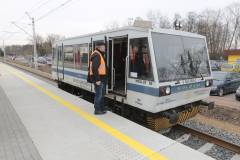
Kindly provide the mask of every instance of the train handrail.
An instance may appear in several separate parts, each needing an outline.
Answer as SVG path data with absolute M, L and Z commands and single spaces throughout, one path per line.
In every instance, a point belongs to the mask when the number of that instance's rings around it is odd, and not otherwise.
M 128 76 L 127 78 L 128 74 L 128 58 L 129 60 L 128 54 L 125 59 L 125 94 L 127 94 L 127 80 Z

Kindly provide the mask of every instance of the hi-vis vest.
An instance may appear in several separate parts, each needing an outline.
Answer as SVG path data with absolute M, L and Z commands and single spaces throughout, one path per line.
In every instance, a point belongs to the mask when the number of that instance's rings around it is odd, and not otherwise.
M 90 59 L 90 76 L 94 75 L 93 74 L 92 69 L 92 60 L 91 59 L 94 54 L 98 54 L 100 57 L 100 64 L 98 70 L 98 74 L 101 75 L 106 75 L 106 67 L 104 59 L 102 55 L 99 51 L 95 50 L 96 51 L 92 52 Z

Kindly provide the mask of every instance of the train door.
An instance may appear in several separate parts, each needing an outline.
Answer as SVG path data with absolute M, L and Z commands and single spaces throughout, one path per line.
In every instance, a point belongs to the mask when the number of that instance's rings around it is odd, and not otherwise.
M 57 48 L 58 57 L 57 55 L 58 60 L 57 63 L 58 61 L 57 66 L 57 77 L 59 81 L 62 81 L 64 78 L 64 58 L 63 49 L 63 45 L 59 46 Z
M 113 72 L 113 68 L 112 70 L 113 66 L 113 62 L 112 64 L 113 59 L 112 55 L 113 51 L 113 45 L 112 47 L 113 43 L 113 40 L 111 39 L 108 40 L 107 57 L 108 55 L 107 59 L 108 63 L 107 61 L 108 67 L 108 92 L 114 91 L 113 90 L 113 76 L 112 78 Z
M 127 61 L 128 45 L 128 37 L 126 36 L 122 36 L 124 37 L 113 37 L 109 38 L 108 52 L 109 58 L 109 69 L 110 74 L 108 75 L 109 79 L 108 83 L 109 85 L 109 90 L 110 90 L 114 93 L 122 96 L 126 95 L 126 80 L 127 76 L 126 72 L 127 66 L 128 59 Z

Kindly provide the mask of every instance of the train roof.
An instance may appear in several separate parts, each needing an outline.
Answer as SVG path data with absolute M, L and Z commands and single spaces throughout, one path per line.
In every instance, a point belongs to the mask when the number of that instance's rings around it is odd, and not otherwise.
M 140 27 L 126 26 L 128 27 L 123 27 L 115 29 L 102 31 L 93 33 L 86 34 L 78 36 L 66 38 L 55 42 L 57 45 L 57 43 L 71 41 L 83 38 L 89 38 L 94 36 L 109 35 L 119 32 L 125 33 L 124 32 L 128 33 L 132 32 L 133 33 L 148 33 L 150 31 L 160 33 L 176 35 L 183 36 L 199 38 L 205 38 L 205 36 L 199 35 L 199 34 L 182 31 L 178 30 L 170 29 L 152 28 L 144 28 Z

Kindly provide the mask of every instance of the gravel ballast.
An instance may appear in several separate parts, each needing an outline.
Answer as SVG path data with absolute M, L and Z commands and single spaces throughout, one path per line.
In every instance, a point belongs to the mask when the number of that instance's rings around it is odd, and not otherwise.
M 214 126 L 207 125 L 193 120 L 189 120 L 183 123 L 183 125 L 184 125 L 191 128 L 198 130 L 216 137 L 224 140 L 237 145 L 240 145 L 240 136 L 236 134 L 227 132 L 227 131 L 213 127 Z

